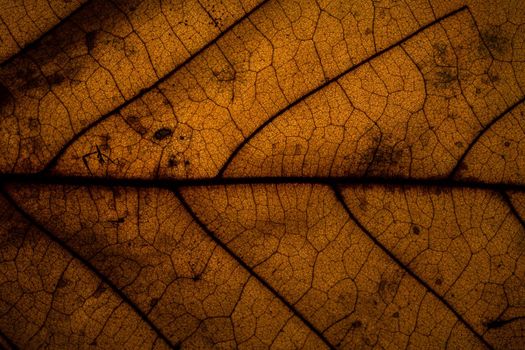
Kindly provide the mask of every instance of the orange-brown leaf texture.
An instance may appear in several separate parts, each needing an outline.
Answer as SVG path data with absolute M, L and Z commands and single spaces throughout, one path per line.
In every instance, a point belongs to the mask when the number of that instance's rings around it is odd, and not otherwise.
M 0 0 L 0 349 L 525 349 L 525 2 L 517 0 Z

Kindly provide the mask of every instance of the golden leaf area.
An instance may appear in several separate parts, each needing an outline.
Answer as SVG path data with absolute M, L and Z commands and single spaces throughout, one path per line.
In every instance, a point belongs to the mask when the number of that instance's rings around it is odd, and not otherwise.
M 0 0 L 0 348 L 18 349 L 525 349 L 525 1 L 517 0 Z

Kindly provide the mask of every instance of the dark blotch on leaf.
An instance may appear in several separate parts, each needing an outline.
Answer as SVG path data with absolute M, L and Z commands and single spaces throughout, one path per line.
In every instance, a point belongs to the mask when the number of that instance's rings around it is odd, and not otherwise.
M 12 96 L 9 90 L 4 85 L 0 83 L 0 108 L 1 108 L 8 105 L 12 99 Z
M 359 320 L 355 320 L 357 321 L 352 322 L 351 327 L 352 328 L 354 329 L 362 327 L 362 322 Z
M 71 282 L 63 277 L 61 277 L 58 282 L 57 284 L 57 288 L 63 288 L 67 287 L 70 283 Z
M 168 162 L 168 166 L 170 167 L 174 167 L 178 165 L 178 160 L 173 156 L 169 158 Z
M 152 308 L 156 306 L 159 300 L 158 298 L 152 298 L 149 304 L 150 304 L 151 309 Z
M 508 323 L 507 321 L 503 320 L 493 320 L 485 323 L 485 325 L 488 329 L 499 328 L 503 326 Z
M 42 75 L 41 75 L 35 70 L 30 67 L 25 68 L 21 68 L 17 70 L 16 74 L 16 78 L 20 79 L 23 83 L 21 85 L 21 89 L 26 90 L 31 90 L 47 84 L 47 82 Z
M 412 228 L 412 232 L 416 235 L 419 235 L 421 230 L 420 229 L 418 226 L 414 225 Z
M 56 85 L 61 83 L 65 81 L 65 76 L 59 73 L 55 73 L 48 77 L 48 81 L 50 85 Z
M 435 78 L 434 85 L 437 88 L 442 89 L 449 88 L 458 78 L 457 72 L 453 69 L 445 69 L 438 71 Z
M 510 142 L 509 141 L 505 141 L 504 144 L 505 147 L 509 147 L 510 146 Z
M 399 318 L 400 315 L 399 312 L 396 312 L 392 314 L 392 317 L 395 318 Z
M 170 129 L 166 128 L 161 128 L 154 133 L 154 138 L 160 141 L 172 135 L 173 133 L 174 132 Z
M 501 29 L 497 27 L 494 27 L 489 30 L 483 33 L 482 34 L 483 41 L 490 51 L 494 53 L 502 54 L 507 51 L 507 48 L 509 44 L 509 41 Z
M 87 33 L 86 34 L 85 38 L 85 42 L 87 49 L 88 53 L 91 53 L 96 46 L 96 41 L 97 33 L 96 31 L 92 31 Z

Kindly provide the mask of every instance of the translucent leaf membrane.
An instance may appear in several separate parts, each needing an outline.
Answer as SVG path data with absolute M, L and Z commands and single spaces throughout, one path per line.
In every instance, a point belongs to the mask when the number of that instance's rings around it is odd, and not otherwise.
M 352 220 L 329 187 L 323 186 L 286 184 L 288 185 L 268 185 L 185 188 L 183 194 L 200 218 L 236 254 L 272 285 L 320 330 L 334 346 L 344 348 L 394 347 L 399 348 L 474 348 L 483 346 L 464 325 L 468 322 L 482 323 L 490 315 L 467 314 L 471 304 L 465 303 L 458 310 L 453 303 L 454 299 L 445 293 L 445 281 L 439 289 L 426 278 L 430 277 L 404 262 L 414 258 L 406 252 L 392 251 L 399 258 L 393 259 L 379 246 Z M 435 268 L 440 259 L 429 261 L 421 256 L 423 270 Z M 459 248 L 452 247 L 454 253 L 461 256 L 464 263 L 469 261 L 469 251 L 461 252 Z M 459 273 L 466 267 L 448 264 L 446 268 L 459 269 Z M 464 295 L 472 304 L 478 300 L 471 295 Z M 450 221 L 454 222 L 454 211 L 447 212 Z M 462 293 L 470 294 L 470 287 L 463 286 Z M 474 272 L 464 279 L 479 278 Z M 414 275 L 430 283 L 424 285 Z M 515 302 L 519 303 L 520 298 L 517 294 Z M 481 327 L 473 331 L 484 332 Z M 519 279 L 516 284 L 524 284 Z M 480 307 L 479 312 L 487 311 Z M 445 346 L 444 339 L 450 342 Z
M 110 189 L 54 186 L 16 189 L 12 191 L 16 199 L 32 215 L 38 214 L 39 220 L 65 244 L 89 262 L 130 299 L 173 344 L 181 344 L 183 348 L 251 348 L 255 347 L 294 348 L 324 347 L 323 343 L 282 302 L 263 287 L 261 283 L 207 236 L 180 204 L 171 192 L 164 190 L 144 190 L 120 188 Z
M 65 251 L 42 232 L 22 218 L 5 199 L 1 197 L 0 254 L 0 327 L 7 340 L 23 348 L 84 348 L 88 346 L 104 348 L 137 348 L 164 349 L 168 348 L 126 303 L 91 271 Z
M 105 114 L 131 100 L 144 89 L 154 84 L 219 35 L 224 30 L 257 4 L 252 1 L 199 2 L 195 0 L 152 1 L 113 1 L 94 0 L 52 32 L 43 37 L 38 46 L 27 51 L 0 69 L 0 108 L 2 117 L 0 128 L 10 134 L 10 138 L 2 138 L 0 145 L 2 151 L 1 166 L 2 171 L 38 171 L 79 131 Z
M 48 2 L 34 1 L 0 2 L 0 344 L 4 348 L 251 349 L 521 349 L 525 341 L 525 182 L 524 114 L 525 90 L 525 6 L 515 0 L 312 1 L 308 0 L 205 0 Z
M 0 64 L 11 58 L 23 49 L 35 41 L 49 30 L 58 24 L 87 1 L 85 0 L 75 0 L 71 1 L 55 0 L 36 0 L 32 1 L 14 0 L 9 1 L 3 0 L 0 4 Z
M 483 129 L 509 107 L 524 97 L 512 64 L 494 59 L 469 11 L 465 11 L 444 20 L 351 72 L 287 111 L 261 131 L 242 148 L 225 173 L 228 176 L 389 176 L 425 178 L 443 177 L 450 173 L 462 155 Z
M 517 317 L 524 315 L 525 307 L 525 257 L 523 253 L 523 243 L 525 236 L 525 228 L 511 211 L 499 193 L 471 189 L 423 188 L 347 187 L 342 192 L 349 209 L 368 231 L 405 265 L 417 274 L 450 303 L 477 330 L 496 348 L 519 348 L 523 340 L 524 319 Z M 508 319 L 514 321 L 503 326 Z
M 251 133 L 263 123 L 288 105 L 351 67 L 417 30 L 434 19 L 430 5 L 400 4 L 394 8 L 381 10 L 383 17 L 374 22 L 374 6 L 368 1 L 349 3 L 345 1 L 318 4 L 314 1 L 288 2 L 269 1 L 182 69 L 171 76 L 159 86 L 80 137 L 59 160 L 56 172 L 72 174 L 89 174 L 125 177 L 171 177 L 186 178 L 215 176 L 233 150 Z M 111 160 L 103 163 L 97 161 L 90 153 L 103 140 L 103 153 Z M 171 132 L 160 138 L 157 131 L 167 129 Z M 103 135 L 116 135 L 108 139 Z
M 311 24 L 296 28 L 287 7 L 270 2 L 249 17 L 188 65 L 138 100 L 81 136 L 61 157 L 56 172 L 64 174 L 151 178 L 162 177 L 193 178 L 214 176 L 223 172 L 228 176 L 286 175 L 299 176 L 363 174 L 426 177 L 444 176 L 451 170 L 478 133 L 511 105 L 524 97 L 522 89 L 524 79 L 519 48 L 520 25 L 498 26 L 476 21 L 473 15 L 483 7 L 478 3 L 459 12 L 441 10 L 437 18 L 429 11 L 414 11 L 412 15 L 425 17 L 416 28 L 404 17 L 404 30 L 393 30 L 399 23 L 393 13 L 401 8 L 377 8 L 378 16 L 392 16 L 387 30 L 373 21 L 372 8 L 361 1 L 351 9 L 341 3 L 335 6 L 341 23 L 343 35 L 335 41 L 334 25 L 322 25 L 323 17 L 332 8 L 301 3 L 302 14 L 296 20 Z M 340 47 L 347 48 L 340 65 L 335 58 L 325 59 L 322 52 L 335 52 Z M 268 12 L 278 25 L 267 26 Z M 99 161 L 95 145 L 100 145 L 103 162 Z M 348 21 L 354 15 L 363 20 Z M 377 44 L 378 37 L 387 38 Z

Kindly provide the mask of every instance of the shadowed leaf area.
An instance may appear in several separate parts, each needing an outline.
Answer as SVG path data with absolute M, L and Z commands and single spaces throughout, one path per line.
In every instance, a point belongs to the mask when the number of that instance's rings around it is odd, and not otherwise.
M 520 0 L 332 0 L 111 0 L 17 0 L 0 4 L 0 348 L 13 349 L 524 349 L 525 329 L 525 7 Z

